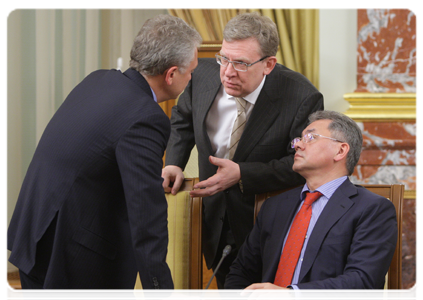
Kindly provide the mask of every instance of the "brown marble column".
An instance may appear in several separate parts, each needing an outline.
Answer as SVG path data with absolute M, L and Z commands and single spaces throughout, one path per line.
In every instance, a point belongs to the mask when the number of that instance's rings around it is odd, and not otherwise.
M 405 184 L 405 197 L 403 219 L 403 242 L 402 246 L 403 262 L 403 289 L 411 288 L 416 282 L 415 254 L 416 226 L 415 222 L 416 182 L 416 71 L 416 17 L 413 12 L 405 9 L 368 9 L 358 10 L 357 57 L 357 89 L 352 93 L 347 94 L 343 97 L 350 103 L 350 109 L 345 113 L 355 120 L 362 129 L 364 139 L 362 155 L 354 173 L 351 177 L 352 181 L 359 184 Z
M 357 59 L 357 87 L 356 92 L 387 93 L 399 93 L 408 92 L 415 93 L 416 89 L 416 17 L 413 12 L 405 9 L 370 9 L 366 10 L 358 10 L 358 36 Z

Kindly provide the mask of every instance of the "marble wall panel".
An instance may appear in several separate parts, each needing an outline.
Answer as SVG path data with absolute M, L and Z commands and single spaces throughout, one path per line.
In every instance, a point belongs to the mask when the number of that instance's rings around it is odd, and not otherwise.
M 412 11 L 405 9 L 360 9 L 358 12 L 358 34 L 357 61 L 358 65 L 357 72 L 357 92 L 387 93 L 416 92 L 416 16 Z
M 354 172 L 350 178 L 353 183 L 360 184 L 404 184 L 406 191 L 416 191 L 416 123 L 414 122 L 357 122 L 362 131 L 363 137 L 363 150 Z M 403 215 L 402 254 L 403 288 L 407 289 L 413 287 L 416 281 L 416 219 L 415 206 L 416 200 L 408 198 L 404 200 Z
M 416 150 L 373 150 L 369 149 L 363 151 L 360 157 L 358 164 L 361 165 L 397 165 L 395 164 L 404 165 L 415 165 L 416 159 Z
M 415 166 L 368 166 L 358 165 L 355 170 L 351 177 L 351 181 L 357 184 L 402 184 L 405 186 L 405 190 L 416 190 L 416 171 Z
M 366 184 L 404 184 L 406 190 L 416 190 L 416 122 L 357 122 L 362 131 L 363 137 L 363 150 L 358 164 L 351 178 L 352 182 Z
M 416 93 L 416 16 L 412 11 L 405 9 L 358 9 L 357 28 L 357 88 L 354 93 L 361 93 L 362 102 L 352 99 L 350 111 L 357 120 L 375 120 L 371 122 L 358 122 L 363 134 L 363 149 L 360 159 L 351 179 L 356 184 L 404 184 L 406 192 L 403 210 L 402 250 L 403 258 L 402 270 L 403 288 L 407 289 L 413 287 L 416 282 L 416 201 L 415 197 L 416 185 L 416 121 L 404 122 L 394 120 L 409 119 L 411 103 L 404 93 Z M 383 98 L 383 94 L 391 95 L 385 99 L 391 99 L 394 94 L 402 94 L 393 102 L 378 102 L 373 99 Z M 403 108 L 397 112 L 392 107 Z M 393 119 L 389 123 L 382 120 Z
M 368 149 L 372 146 L 383 147 L 387 147 L 403 149 L 415 149 L 416 127 L 416 121 L 410 122 L 357 122 L 358 125 L 362 130 L 364 141 L 364 148 Z

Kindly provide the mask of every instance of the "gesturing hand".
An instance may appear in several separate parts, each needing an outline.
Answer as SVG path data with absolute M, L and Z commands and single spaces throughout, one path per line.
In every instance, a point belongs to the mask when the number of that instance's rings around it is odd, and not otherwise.
M 191 196 L 196 197 L 204 197 L 213 195 L 230 187 L 238 183 L 241 178 L 240 169 L 238 164 L 232 161 L 227 159 L 223 159 L 210 156 L 209 161 L 214 165 L 218 166 L 218 169 L 215 175 L 214 175 L 209 178 L 198 183 L 194 186 L 194 190 L 190 192 Z

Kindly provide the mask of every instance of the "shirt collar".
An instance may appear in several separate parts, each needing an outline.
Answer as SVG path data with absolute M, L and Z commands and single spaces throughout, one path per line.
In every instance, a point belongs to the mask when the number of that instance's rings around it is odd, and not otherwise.
M 151 87 L 150 88 L 152 92 L 154 101 L 157 103 L 157 99 L 156 95 Z
M 343 176 L 327 183 L 326 183 L 315 190 L 321 192 L 328 200 L 338 188 L 348 177 L 347 176 Z M 306 183 L 303 188 L 301 194 L 302 201 L 305 197 L 305 193 L 308 192 L 313 192 L 315 191 L 310 191 Z

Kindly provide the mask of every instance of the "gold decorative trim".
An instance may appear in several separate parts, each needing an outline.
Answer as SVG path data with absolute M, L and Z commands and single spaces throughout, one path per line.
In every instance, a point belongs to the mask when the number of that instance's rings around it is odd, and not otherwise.
M 357 121 L 408 121 L 416 119 L 416 93 L 349 93 L 344 95 L 344 99 L 349 102 L 350 106 L 348 110 L 344 113 L 348 116 Z
M 415 200 L 416 198 L 416 190 L 405 190 L 404 193 L 404 199 L 410 199 Z
M 202 44 L 201 43 L 200 48 L 213 48 L 217 47 L 221 48 L 222 46 L 222 44 Z

